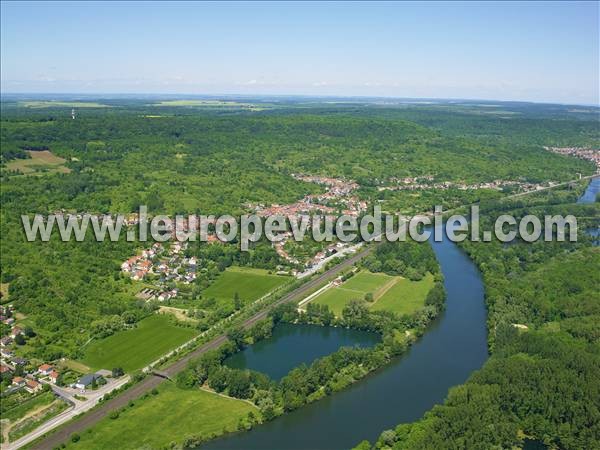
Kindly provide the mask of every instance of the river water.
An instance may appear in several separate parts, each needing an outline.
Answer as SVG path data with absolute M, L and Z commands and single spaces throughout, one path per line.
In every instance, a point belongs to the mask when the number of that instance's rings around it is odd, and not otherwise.
M 463 383 L 473 371 L 481 367 L 488 357 L 487 346 L 486 315 L 483 284 L 479 272 L 471 261 L 454 243 L 445 238 L 442 242 L 431 242 L 445 278 L 445 286 L 447 291 L 446 310 L 431 326 L 426 333 L 406 354 L 347 389 L 277 418 L 248 432 L 229 435 L 211 442 L 202 447 L 208 449 L 247 450 L 254 449 L 295 450 L 304 449 L 319 450 L 348 449 L 364 439 L 375 440 L 383 430 L 393 427 L 399 423 L 417 420 L 436 404 L 444 401 L 450 387 Z M 279 376 L 289 365 L 287 352 L 298 351 L 298 347 L 290 348 L 279 344 L 275 335 L 257 356 L 256 351 L 243 357 L 251 368 L 262 367 L 262 371 Z M 333 340 L 336 348 L 344 344 L 335 331 L 326 341 Z
M 596 197 L 600 191 L 600 176 L 597 177 L 592 178 L 585 191 L 579 199 L 578 199 L 577 203 L 595 203 Z

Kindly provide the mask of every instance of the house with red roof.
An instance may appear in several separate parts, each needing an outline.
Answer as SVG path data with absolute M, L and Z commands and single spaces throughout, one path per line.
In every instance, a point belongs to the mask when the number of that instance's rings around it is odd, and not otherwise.
M 48 375 L 51 383 L 56 384 L 57 384 L 58 379 L 60 374 L 56 371 L 54 370 Z
M 41 375 L 46 376 L 50 374 L 53 370 L 53 368 L 51 365 L 47 364 L 43 364 L 39 366 L 38 371 Z
M 41 391 L 43 388 L 42 384 L 34 380 L 26 380 L 25 385 L 25 390 L 28 392 L 33 393 Z

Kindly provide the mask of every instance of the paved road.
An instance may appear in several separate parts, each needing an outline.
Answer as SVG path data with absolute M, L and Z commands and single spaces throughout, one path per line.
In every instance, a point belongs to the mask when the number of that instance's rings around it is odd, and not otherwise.
M 81 401 L 74 398 L 74 394 L 71 390 L 62 388 L 48 383 L 51 387 L 54 393 L 64 399 L 73 406 L 43 424 L 30 433 L 13 442 L 0 446 L 4 450 L 12 450 L 17 449 L 38 438 L 45 433 L 62 424 L 67 422 L 76 416 L 87 411 L 95 406 L 102 396 L 120 387 L 129 381 L 130 377 L 126 376 L 122 378 L 109 383 L 95 391 L 88 391 L 84 394 L 80 394 L 86 397 L 88 401 Z
M 53 449 L 69 439 L 73 433 L 81 433 L 98 422 L 112 411 L 127 405 L 130 400 L 134 400 L 161 384 L 166 379 L 156 376 L 149 376 L 129 389 L 60 429 L 39 442 L 33 449 Z M 286 303 L 299 300 L 308 292 L 357 262 L 372 251 L 372 247 L 367 247 L 351 257 L 304 284 L 248 319 L 241 325 L 245 328 L 249 328 L 257 322 L 267 317 L 269 311 L 276 306 Z M 186 368 L 189 360 L 196 358 L 210 350 L 218 347 L 228 340 L 226 335 L 220 335 L 167 367 L 164 371 L 171 378 Z
M 297 279 L 302 279 L 312 275 L 320 270 L 331 261 L 337 258 L 346 256 L 354 252 L 355 252 L 363 246 L 362 241 L 361 243 L 351 246 L 343 248 L 337 253 L 330 256 L 322 260 L 309 269 L 297 275 Z

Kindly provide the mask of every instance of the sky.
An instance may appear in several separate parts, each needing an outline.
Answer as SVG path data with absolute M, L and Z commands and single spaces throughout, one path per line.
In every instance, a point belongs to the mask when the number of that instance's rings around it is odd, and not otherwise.
M 326 2 L 291 3 L 93 2 L 1 2 L 1 93 L 124 93 L 376 96 L 422 98 L 450 98 L 529 101 L 599 105 L 599 2 L 420 3 Z

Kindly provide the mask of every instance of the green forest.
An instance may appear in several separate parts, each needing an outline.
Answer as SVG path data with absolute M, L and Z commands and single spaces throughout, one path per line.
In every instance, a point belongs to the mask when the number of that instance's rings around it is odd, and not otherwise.
M 56 234 L 49 242 L 26 242 L 20 216 L 59 211 L 78 213 L 131 213 L 144 203 L 152 213 L 243 214 L 260 205 L 287 204 L 326 190 L 323 186 L 294 178 L 297 174 L 320 175 L 358 182 L 356 194 L 370 206 L 380 203 L 384 210 L 409 214 L 430 211 L 436 203 L 448 208 L 479 202 L 485 220 L 498 212 L 574 214 L 586 224 L 599 216 L 598 206 L 573 204 L 583 187 L 577 184 L 542 195 L 502 200 L 511 190 L 463 187 L 497 181 L 531 184 L 566 182 L 595 173 L 591 162 L 546 151 L 545 146 L 599 147 L 597 115 L 570 113 L 566 107 L 504 103 L 493 112 L 472 104 L 407 105 L 385 106 L 356 102 L 344 104 L 292 101 L 209 105 L 203 102 L 180 105 L 121 99 L 96 99 L 71 118 L 71 104 L 25 105 L 17 101 L 2 101 L 0 127 L 0 229 L 2 244 L 0 262 L 1 304 L 14 306 L 27 333 L 15 343 L 16 354 L 41 362 L 83 358 L 85 345 L 134 327 L 156 311 L 157 305 L 135 296 L 145 286 L 122 274 L 121 263 L 147 247 L 149 243 L 94 241 L 90 235 L 82 242 L 62 242 Z M 385 431 L 377 442 L 359 444 L 381 448 L 511 448 L 528 436 L 556 448 L 594 448 L 600 441 L 600 284 L 598 248 L 585 239 L 577 243 L 462 243 L 462 248 L 475 261 L 485 280 L 490 360 L 466 382 L 451 390 L 445 403 L 437 406 L 418 421 Z M 407 243 L 402 246 L 382 243 L 361 265 L 365 270 L 418 280 L 432 273 L 436 281 L 423 307 L 410 316 L 369 310 L 362 300 L 351 301 L 338 319 L 325 307 L 309 304 L 305 313 L 284 306 L 249 331 L 234 329 L 229 336 L 231 343 L 193 363 L 175 381 L 183 390 L 204 385 L 217 392 L 254 402 L 266 421 L 344 388 L 403 353 L 443 309 L 444 291 L 437 263 L 429 246 Z M 273 382 L 261 374 L 230 369 L 220 364 L 228 355 L 269 336 L 278 321 L 350 327 L 379 333 L 383 341 L 372 349 L 344 349 L 290 372 L 281 382 Z M 270 275 L 290 267 L 267 241 L 260 241 L 243 253 L 237 243 L 223 245 L 195 244 L 183 251 L 184 258 L 197 257 L 198 278 L 181 289 L 177 305 L 194 319 L 182 326 L 201 332 L 244 306 L 238 292 L 220 304 L 211 290 L 229 267 L 262 268 Z M 423 177 L 449 188 L 391 189 L 404 177 Z M 57 157 L 49 167 L 42 159 L 24 170 L 22 162 L 37 157 L 44 151 Z M 312 243 L 303 248 L 287 247 L 298 257 L 320 246 Z M 2 337 L 10 332 L 10 325 L 1 324 Z
M 508 245 L 497 242 L 486 243 L 463 241 L 462 246 L 483 273 L 488 311 L 488 335 L 491 357 L 481 370 L 475 372 L 465 384 L 451 389 L 444 404 L 436 406 L 420 420 L 382 433 L 374 447 L 401 449 L 458 448 L 482 449 L 519 447 L 528 438 L 552 448 L 586 449 L 597 448 L 600 438 L 600 292 L 600 251 L 583 236 L 577 243 L 539 242 L 533 243 L 519 242 Z M 596 226 L 600 212 L 598 203 L 587 205 L 555 202 L 576 199 L 574 193 L 565 191 L 507 203 L 485 205 L 488 211 L 510 213 L 517 217 L 541 209 L 547 213 L 573 214 L 579 217 L 595 217 Z M 371 449 L 371 444 L 363 442 L 356 448 Z M 485 215 L 481 223 L 489 222 L 491 216 Z M 584 219 L 580 231 L 586 228 Z
M 136 289 L 119 274 L 119 264 L 141 248 L 127 241 L 96 243 L 90 239 L 83 242 L 25 242 L 19 215 L 60 211 L 100 213 L 134 212 L 140 204 L 148 204 L 151 213 L 172 213 L 234 214 L 248 211 L 248 205 L 293 202 L 307 194 L 322 192 L 321 186 L 292 178 L 293 173 L 321 174 L 357 180 L 361 187 L 358 194 L 371 203 L 380 199 L 376 187 L 393 177 L 433 175 L 440 181 L 490 181 L 501 177 L 510 180 L 568 180 L 578 173 L 589 174 L 593 169 L 588 162 L 547 152 L 540 146 L 555 142 L 552 137 L 557 123 L 576 141 L 594 142 L 593 121 L 519 114 L 504 127 L 520 130 L 533 120 L 537 124 L 534 135 L 524 143 L 518 138 L 482 140 L 471 128 L 470 121 L 476 119 L 489 134 L 498 133 L 494 124 L 477 113 L 464 116 L 463 133 L 457 133 L 455 119 L 449 122 L 445 110 L 427 111 L 436 123 L 421 123 L 424 112 L 418 109 L 383 109 L 370 107 L 306 108 L 293 104 L 257 112 L 242 110 L 219 112 L 200 107 L 180 108 L 114 101 L 101 103 L 110 107 L 80 109 L 76 120 L 70 118 L 70 108 L 60 107 L 28 108 L 12 102 L 2 102 L 1 141 L 1 229 L 3 241 L 1 282 L 8 283 L 9 297 L 37 330 L 38 337 L 27 346 L 27 351 L 44 360 L 77 355 L 77 348 L 90 338 L 93 323 L 118 330 L 128 321 L 137 321 L 152 312 L 132 296 Z M 240 252 L 233 246 L 200 246 L 187 252 L 198 255 L 203 271 L 190 298 L 199 298 L 203 289 L 230 264 L 273 268 L 282 261 L 270 245 L 259 245 L 249 253 Z M 485 189 L 454 192 L 391 193 L 397 201 L 385 206 L 417 204 L 420 211 L 448 198 L 448 203 L 469 202 L 491 195 Z M 44 149 L 65 159 L 69 173 L 42 172 L 27 176 L 6 167 L 14 160 Z

